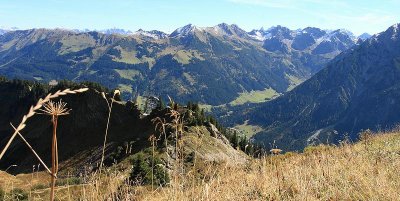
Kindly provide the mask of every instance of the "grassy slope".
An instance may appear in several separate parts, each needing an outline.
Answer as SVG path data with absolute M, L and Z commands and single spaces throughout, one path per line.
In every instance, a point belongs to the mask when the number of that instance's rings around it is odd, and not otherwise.
M 351 145 L 346 144 L 338 147 L 322 146 L 309 148 L 304 154 L 289 154 L 265 158 L 258 160 L 253 160 L 244 167 L 238 166 L 234 167 L 224 166 L 220 167 L 210 175 L 210 179 L 206 182 L 200 184 L 191 189 L 175 192 L 173 188 L 166 188 L 158 192 L 145 196 L 145 200 L 167 200 L 176 196 L 178 200 L 188 200 L 192 199 L 211 200 L 338 200 L 397 200 L 400 196 L 400 175 L 398 171 L 400 164 L 400 132 L 376 136 L 367 141 Z
M 263 90 L 258 90 L 247 92 L 240 93 L 238 97 L 236 99 L 229 103 L 229 104 L 233 106 L 237 105 L 241 105 L 247 103 L 259 103 L 268 101 L 279 96 L 279 93 L 278 93 L 274 90 L 271 88 L 267 88 Z
M 188 171 L 184 174 L 180 174 L 176 179 L 177 183 L 173 184 L 169 187 L 161 188 L 153 191 L 148 187 L 131 187 L 124 185 L 120 186 L 119 196 L 129 196 L 135 200 L 239 200 L 381 200 L 397 200 L 400 195 L 400 175 L 398 171 L 400 164 L 400 131 L 376 136 L 352 145 L 346 144 L 337 147 L 329 146 L 310 147 L 302 154 L 289 153 L 278 156 L 270 156 L 260 159 L 250 160 L 247 164 L 234 166 L 227 163 L 202 163 L 197 166 L 197 172 L 204 176 L 197 179 L 193 177 L 192 171 Z M 85 188 L 85 194 L 80 194 L 91 200 L 105 199 L 103 192 L 111 193 L 115 191 L 117 181 L 124 174 L 110 171 L 109 177 L 101 179 L 108 181 L 105 186 L 98 188 L 91 184 L 69 187 L 76 190 L 70 192 L 82 192 Z M 24 182 L 13 182 L 14 187 L 30 181 L 31 177 L 11 177 L 2 172 L 0 181 L 24 180 Z M 65 187 L 62 194 L 64 198 L 71 196 L 67 192 Z M 4 182 L 0 183 L 4 189 Z
M 248 121 L 243 122 L 245 123 L 239 125 L 235 125 L 234 128 L 240 131 L 249 138 L 258 133 L 264 130 L 263 129 L 263 128 L 259 126 L 255 125 L 252 125 L 248 124 Z

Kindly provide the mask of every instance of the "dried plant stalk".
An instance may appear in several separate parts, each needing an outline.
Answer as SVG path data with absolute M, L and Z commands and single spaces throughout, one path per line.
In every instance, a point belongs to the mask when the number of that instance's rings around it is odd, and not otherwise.
M 151 164 L 152 162 L 151 167 L 152 165 L 151 179 L 152 185 L 151 183 L 152 187 L 152 191 L 154 191 L 154 165 L 155 149 L 157 139 L 153 133 L 149 138 L 148 140 L 151 142 L 152 148 L 152 159 Z
M 48 102 L 52 99 L 69 94 L 73 94 L 80 93 L 84 92 L 88 90 L 88 88 L 82 88 L 76 90 L 66 89 L 62 91 L 60 90 L 56 92 L 53 94 L 48 94 L 44 99 L 40 98 L 36 104 L 37 105 L 32 106 L 29 110 L 28 114 L 24 115 L 20 123 L 17 127 L 9 140 L 4 148 L 0 154 L 0 161 L 18 133 L 20 131 L 25 128 L 26 124 L 25 124 L 28 119 L 33 116 L 37 113 L 36 111 L 40 109 L 43 105 L 44 104 Z
M 10 139 L 7 143 L 5 147 L 2 151 L 0 155 L 0 159 L 2 158 L 14 139 L 16 135 L 20 134 L 21 130 L 26 127 L 26 121 L 31 117 L 38 113 L 36 112 L 39 110 L 47 114 L 52 116 L 53 128 L 52 153 L 52 163 L 51 180 L 52 186 L 51 190 L 50 199 L 52 201 L 54 200 L 54 189 L 56 176 L 58 168 L 58 156 L 56 135 L 57 119 L 58 115 L 64 115 L 68 114 L 68 110 L 65 108 L 66 104 L 61 102 L 57 103 L 53 102 L 50 100 L 64 95 L 71 94 L 81 93 L 87 91 L 89 88 L 80 88 L 82 89 L 72 90 L 68 89 L 62 90 L 64 91 L 59 90 L 53 94 L 48 94 L 44 99 L 40 99 L 35 106 L 31 106 L 28 114 L 24 115 L 20 124 L 19 124 L 16 129 L 13 125 L 14 132 Z M 36 153 L 35 155 L 40 159 L 40 158 Z M 40 109 L 43 105 L 44 109 Z M 28 144 L 26 140 L 23 141 Z M 22 138 L 24 136 L 20 135 Z M 46 167 L 44 163 L 42 164 Z
M 102 152 L 101 162 L 100 163 L 99 170 L 100 174 L 103 166 L 103 165 L 105 154 L 105 150 L 107 139 L 108 134 L 109 126 L 111 115 L 113 104 L 115 100 L 116 99 L 114 99 L 117 94 L 120 94 L 120 92 L 119 90 L 115 90 L 111 99 L 111 103 L 109 102 L 108 101 L 106 96 L 104 92 L 102 92 L 102 96 L 105 100 L 107 104 L 108 110 L 108 115 L 106 127 L 104 140 Z
M 65 103 L 60 100 L 58 103 L 51 101 L 43 105 L 44 110 L 43 108 L 39 110 L 43 112 L 43 114 L 48 115 L 52 117 L 53 130 L 52 141 L 52 151 L 51 149 L 52 155 L 52 167 L 51 172 L 52 174 L 51 179 L 51 183 L 50 200 L 53 201 L 54 199 L 54 192 L 55 186 L 56 176 L 58 172 L 58 156 L 57 135 L 58 116 L 68 115 L 70 110 L 69 111 L 66 107 L 66 103 Z
M 45 168 L 50 175 L 54 176 L 56 175 L 53 175 L 49 168 L 47 166 L 43 161 L 32 147 L 23 136 L 20 132 L 17 132 L 19 136 L 28 147 L 31 150 L 35 156 L 39 161 Z M 14 126 L 14 125 L 11 124 L 11 126 L 12 126 L 15 131 L 16 129 Z

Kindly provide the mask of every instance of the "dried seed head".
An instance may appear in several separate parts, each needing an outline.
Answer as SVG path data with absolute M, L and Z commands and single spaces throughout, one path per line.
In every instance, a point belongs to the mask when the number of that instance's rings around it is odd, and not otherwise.
M 104 99 L 107 100 L 106 96 L 104 92 L 101 93 L 101 94 Z
M 44 109 L 40 109 L 43 113 L 44 114 L 52 116 L 57 116 L 68 115 L 70 110 L 67 108 L 66 107 L 67 103 L 63 102 L 60 100 L 59 102 L 55 102 L 51 101 L 48 102 L 43 105 Z
M 155 135 L 153 133 L 149 138 L 148 140 L 151 142 L 157 141 L 157 139 Z
M 273 148 L 275 149 L 272 149 L 271 148 L 270 153 L 275 155 L 279 155 L 282 151 L 281 149 Z
M 118 95 L 116 94 L 120 95 L 120 90 L 116 89 L 114 92 L 114 95 Z

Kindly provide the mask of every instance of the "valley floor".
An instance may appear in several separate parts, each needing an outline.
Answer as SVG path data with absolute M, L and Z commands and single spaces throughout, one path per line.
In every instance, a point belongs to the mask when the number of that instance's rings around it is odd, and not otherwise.
M 141 187 L 133 187 L 125 184 L 124 179 L 125 173 L 110 169 L 106 176 L 95 176 L 85 184 L 73 185 L 60 187 L 56 193 L 60 200 L 77 200 L 78 196 L 81 200 L 398 200 L 400 196 L 400 176 L 399 172 L 400 164 L 400 132 L 397 131 L 368 137 L 355 144 L 344 144 L 337 146 L 325 146 L 309 147 L 305 149 L 304 153 L 287 153 L 283 155 L 265 157 L 261 159 L 249 159 L 245 165 L 235 165 L 231 163 L 218 164 L 214 163 L 200 163 L 185 170 L 185 174 L 171 174 L 171 186 L 151 189 L 151 186 Z M 36 190 L 27 184 L 36 176 L 12 176 L 1 172 L 0 186 L 8 192 L 5 197 L 9 196 L 11 188 L 22 188 L 30 198 L 36 200 L 45 200 L 47 189 Z

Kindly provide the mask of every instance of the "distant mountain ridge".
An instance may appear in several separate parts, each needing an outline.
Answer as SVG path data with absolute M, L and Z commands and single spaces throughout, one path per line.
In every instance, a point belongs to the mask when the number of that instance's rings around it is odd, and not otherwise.
M 189 100 L 211 105 L 220 105 L 234 101 L 244 94 L 254 91 L 258 93 L 263 93 L 268 90 L 276 94 L 282 94 L 310 77 L 324 67 L 328 62 L 342 51 L 357 44 L 352 35 L 346 32 L 336 31 L 329 32 L 314 28 L 307 28 L 302 31 L 293 31 L 280 26 L 263 33 L 271 36 L 263 41 L 259 40 L 236 25 L 230 25 L 223 23 L 212 27 L 198 27 L 190 24 L 176 30 L 169 35 L 159 31 L 148 31 L 140 30 L 134 33 L 118 29 L 111 29 L 103 33 L 91 31 L 81 32 L 62 29 L 37 29 L 8 32 L 0 36 L 0 74 L 12 78 L 33 79 L 43 82 L 66 79 L 77 81 L 87 80 L 98 82 L 110 88 L 120 88 L 123 92 L 126 99 L 132 98 L 137 92 L 151 94 L 164 97 L 168 95 L 181 102 L 185 102 Z
M 273 30 L 286 27 L 282 26 L 273 26 L 267 29 L 262 28 L 258 29 L 254 29 L 248 32 L 242 30 L 238 26 L 234 24 L 230 25 L 225 23 L 221 23 L 213 27 L 197 27 L 191 24 L 186 25 L 175 30 L 170 34 L 157 30 L 148 31 L 141 29 L 134 31 L 118 28 L 103 29 L 99 30 L 93 29 L 71 29 L 55 28 L 57 29 L 61 29 L 78 33 L 98 32 L 109 35 L 115 34 L 122 35 L 127 35 L 153 33 L 157 33 L 157 35 L 162 35 L 166 37 L 172 35 L 176 32 L 185 28 L 191 27 L 195 27 L 199 29 L 217 28 L 221 28 L 227 30 L 232 26 L 236 28 L 234 29 L 239 29 L 254 38 L 262 41 L 270 37 Z M 365 40 L 371 37 L 372 35 L 368 33 L 364 33 L 358 36 L 356 36 L 350 31 L 344 29 L 330 30 L 325 30 L 313 27 L 307 27 L 303 29 L 289 30 L 295 35 L 300 32 L 304 33 L 305 31 L 310 30 L 317 30 L 321 32 L 329 33 L 337 31 L 342 31 L 347 32 L 348 35 L 355 40 L 361 39 Z M 7 32 L 14 31 L 20 31 L 28 29 L 20 29 L 16 27 L 10 28 L 0 28 L 0 34 L 3 34 Z M 34 29 L 40 29 L 39 27 Z

